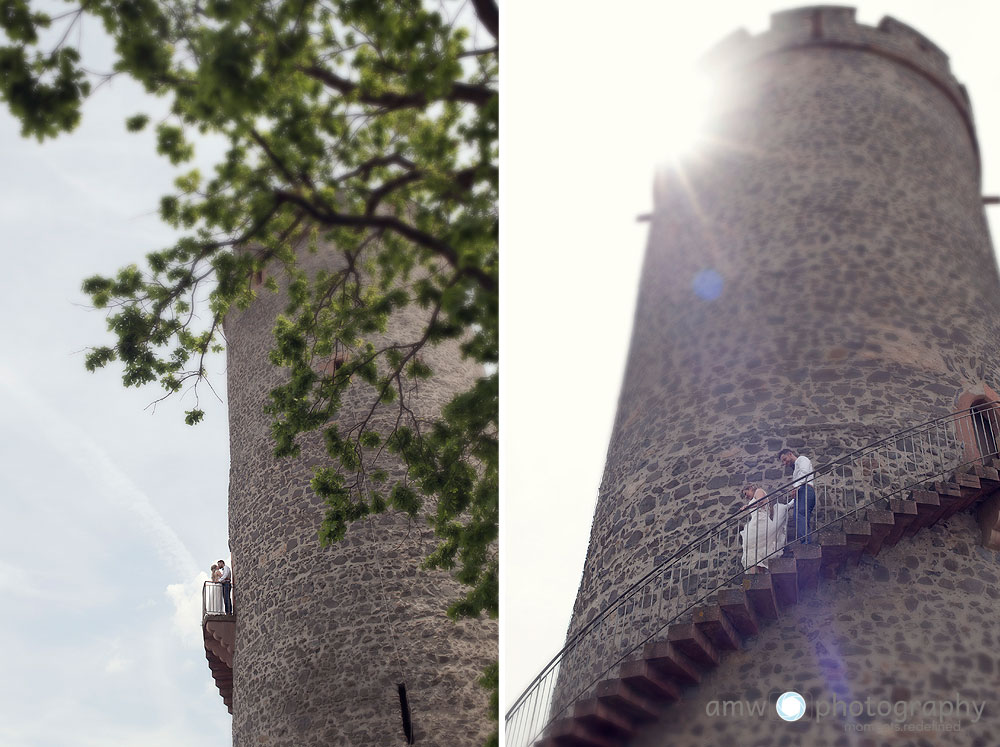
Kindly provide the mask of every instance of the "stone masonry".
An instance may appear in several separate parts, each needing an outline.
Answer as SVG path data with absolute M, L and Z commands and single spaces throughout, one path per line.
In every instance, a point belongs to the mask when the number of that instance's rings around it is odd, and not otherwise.
M 773 30 L 737 49 L 727 42 L 738 83 L 710 128 L 711 143 L 683 167 L 683 176 L 667 169 L 660 174 L 632 342 L 571 631 L 677 546 L 733 511 L 739 485 L 752 480 L 774 488 L 787 480 L 775 453 L 786 445 L 808 455 L 817 466 L 883 436 L 952 411 L 959 395 L 985 380 L 995 388 L 1000 374 L 1000 286 L 980 196 L 978 149 L 967 125 L 970 106 L 948 71 L 942 54 L 920 35 L 890 18 L 880 29 L 851 25 L 858 47 L 813 38 L 813 17 L 845 36 L 853 10 L 825 7 L 776 13 Z M 724 280 L 721 295 L 708 301 L 695 294 L 695 277 L 712 269 Z M 879 52 L 882 41 L 915 60 L 912 66 Z
M 769 491 L 789 481 L 776 454 L 784 446 L 809 456 L 816 468 L 878 439 L 955 411 L 962 395 L 1000 385 L 1000 281 L 983 209 L 978 148 L 969 97 L 950 71 L 947 56 L 920 33 L 889 17 L 873 28 L 856 23 L 852 8 L 820 6 L 774 13 L 770 30 L 754 38 L 742 31 L 726 39 L 705 60 L 720 86 L 704 145 L 680 165 L 659 171 L 630 352 L 569 635 L 573 635 L 645 573 L 737 509 L 739 486 L 754 481 Z M 996 553 L 974 554 L 979 530 L 957 515 L 951 524 L 894 551 L 806 603 L 731 665 L 714 673 L 714 694 L 761 690 L 785 680 L 769 676 L 779 664 L 818 696 L 869 689 L 874 698 L 895 683 L 931 693 L 961 681 L 981 696 L 998 683 L 994 640 L 980 628 L 998 615 Z M 682 740 L 666 726 L 641 744 L 734 742 L 735 734 L 697 717 L 698 704 L 690 705 Z M 944 641 L 954 625 L 960 609 L 961 643 Z M 847 744 L 829 734 L 809 744 Z M 559 680 L 574 678 L 569 662 Z
M 275 460 L 267 415 L 261 411 L 270 390 L 282 380 L 282 373 L 267 361 L 275 318 L 284 305 L 283 295 L 261 289 L 255 302 L 245 312 L 232 312 L 226 319 L 231 455 L 229 530 L 235 582 L 236 647 L 234 661 L 233 746 L 405 745 L 397 684 L 405 682 L 416 745 L 481 745 L 490 731 L 486 691 L 475 683 L 485 666 L 497 656 L 496 622 L 482 619 L 452 622 L 444 611 L 462 590 L 447 572 L 421 570 L 418 566 L 434 544 L 432 531 L 421 521 L 390 513 L 354 523 L 343 541 L 323 549 L 316 537 L 325 509 L 310 487 L 313 466 L 327 461 L 320 434 L 304 438 L 301 458 Z M 461 360 L 455 344 L 429 349 L 424 358 L 438 376 L 422 385 L 410 403 L 421 416 L 430 416 L 478 374 L 475 365 Z M 407 342 L 422 318 L 405 313 L 392 319 L 387 338 Z M 337 252 L 321 249 L 316 255 L 300 252 L 300 262 L 310 270 L 335 267 Z M 369 392 L 354 390 L 344 403 L 343 423 L 370 405 Z
M 1000 554 L 977 546 L 974 517 L 968 513 L 960 513 L 850 568 L 835 580 L 823 580 L 815 593 L 798 602 L 746 643 L 743 650 L 730 653 L 671 709 L 661 724 L 650 726 L 631 743 L 636 747 L 670 745 L 681 747 L 722 744 L 758 747 L 805 745 L 812 747 L 875 747 L 879 745 L 960 745 L 993 747 L 1000 732 L 1000 638 L 995 623 L 1000 605 Z M 986 703 L 981 715 L 934 718 L 910 717 L 895 703 L 908 703 L 922 712 L 925 704 L 956 700 L 956 694 L 965 702 Z M 797 722 L 782 722 L 774 708 L 777 695 L 793 689 L 807 699 L 807 714 Z M 766 703 L 765 715 L 737 714 L 731 709 L 726 717 L 710 715 L 723 701 Z M 863 713 L 846 709 L 833 712 L 835 702 L 865 703 Z M 961 723 L 958 731 L 942 731 L 940 725 Z M 893 714 L 877 711 L 882 702 L 892 704 Z

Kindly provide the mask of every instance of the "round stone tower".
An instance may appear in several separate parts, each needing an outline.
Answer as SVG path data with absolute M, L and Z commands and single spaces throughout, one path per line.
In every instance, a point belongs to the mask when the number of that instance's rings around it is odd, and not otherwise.
M 226 321 L 231 457 L 229 532 L 233 568 L 236 641 L 233 668 L 233 745 L 239 747 L 254 745 L 388 745 L 412 743 L 430 745 L 481 745 L 490 731 L 486 691 L 476 684 L 485 666 L 496 658 L 497 632 L 493 620 L 448 620 L 444 610 L 462 593 L 460 585 L 446 572 L 419 569 L 434 542 L 433 532 L 422 521 L 388 513 L 351 524 L 344 540 L 323 549 L 316 536 L 326 509 L 310 486 L 313 466 L 329 463 L 320 432 L 303 437 L 301 457 L 275 460 L 269 418 L 262 410 L 271 389 L 284 380 L 284 372 L 268 363 L 275 319 L 285 306 L 285 294 L 262 290 L 248 310 L 231 312 Z M 431 416 L 479 374 L 478 367 L 461 359 L 456 345 L 446 344 L 420 352 L 435 373 L 408 402 L 419 417 Z M 392 318 L 386 340 L 409 342 L 424 320 L 421 310 L 409 310 Z M 366 392 L 350 390 L 338 422 L 351 424 L 372 406 Z M 337 267 L 339 253 L 322 249 L 316 254 L 300 251 L 299 264 L 310 272 Z M 407 712 L 405 719 L 398 685 L 405 684 Z M 281 287 L 286 278 L 274 274 Z
M 719 45 L 705 61 L 720 87 L 704 141 L 695 153 L 659 173 L 629 357 L 593 524 L 589 550 L 569 632 L 571 638 L 635 581 L 738 508 L 740 485 L 753 482 L 770 491 L 789 481 L 777 452 L 787 446 L 820 466 L 886 436 L 990 398 L 1000 385 L 1000 281 L 983 209 L 978 146 L 967 92 L 950 72 L 947 56 L 923 35 L 889 17 L 873 28 L 856 23 L 852 8 L 821 6 L 776 13 L 769 30 L 755 37 L 739 31 Z M 1000 558 L 978 546 L 973 517 L 958 513 L 947 525 L 937 524 L 850 577 L 820 588 L 805 615 L 717 670 L 667 731 L 653 729 L 648 744 L 746 743 L 747 725 L 734 719 L 706 720 L 704 704 L 713 697 L 752 698 L 771 687 L 792 689 L 791 674 L 820 694 L 885 696 L 904 684 L 912 695 L 985 693 L 998 680 L 997 636 L 986 629 L 1000 609 Z M 953 629 L 956 613 L 963 622 L 960 643 Z M 559 682 L 573 678 L 568 659 Z

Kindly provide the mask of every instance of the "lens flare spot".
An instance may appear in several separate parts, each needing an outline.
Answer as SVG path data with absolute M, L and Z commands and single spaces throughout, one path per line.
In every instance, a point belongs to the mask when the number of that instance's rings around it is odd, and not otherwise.
M 785 721 L 797 721 L 805 714 L 806 708 L 805 699 L 799 693 L 792 691 L 788 691 L 779 696 L 776 703 L 776 710 L 778 715 Z
M 721 275 L 713 269 L 705 269 L 698 272 L 695 276 L 692 282 L 694 293 L 700 298 L 704 300 L 711 301 L 717 299 L 722 293 L 724 281 Z

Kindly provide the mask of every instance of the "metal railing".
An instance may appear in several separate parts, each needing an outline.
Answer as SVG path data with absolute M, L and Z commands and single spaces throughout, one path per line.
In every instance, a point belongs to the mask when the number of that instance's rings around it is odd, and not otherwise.
M 752 506 L 744 508 L 710 528 L 655 567 L 591 619 L 540 672 L 506 714 L 506 747 L 526 747 L 542 736 L 549 723 L 568 714 L 571 706 L 623 661 L 719 589 L 732 584 L 750 568 L 781 554 L 786 545 L 806 540 L 867 508 L 887 507 L 889 500 L 924 484 L 943 478 L 966 465 L 984 463 L 997 455 L 997 443 L 1000 439 L 1000 403 L 989 403 L 935 419 L 881 439 L 825 465 L 801 479 L 783 485 Z M 764 524 L 760 514 L 782 504 L 791 515 L 803 479 L 815 487 L 815 507 L 805 527 L 796 521 L 794 530 L 783 532 L 776 544 L 751 540 L 750 520 L 758 527 Z
M 203 622 L 208 617 L 214 615 L 226 615 L 225 609 L 223 591 L 223 584 L 219 582 L 205 581 L 203 585 L 202 602 L 202 618 Z M 233 590 L 231 587 L 230 592 L 231 606 L 234 610 Z

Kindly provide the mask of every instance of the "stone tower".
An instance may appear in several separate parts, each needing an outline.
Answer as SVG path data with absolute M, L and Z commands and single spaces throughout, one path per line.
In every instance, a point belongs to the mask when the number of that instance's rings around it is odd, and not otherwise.
M 231 313 L 226 320 L 231 456 L 229 534 L 235 580 L 235 648 L 232 671 L 233 744 L 237 747 L 256 745 L 406 745 L 398 684 L 404 683 L 414 744 L 480 746 L 489 732 L 487 692 L 475 683 L 485 666 L 496 657 L 496 624 L 486 620 L 452 622 L 445 615 L 446 606 L 460 595 L 460 586 L 445 572 L 420 571 L 419 565 L 432 546 L 433 533 L 425 524 L 388 513 L 352 524 L 345 539 L 324 549 L 316 537 L 325 509 L 310 487 L 313 466 L 328 461 L 319 433 L 303 440 L 302 458 L 275 460 L 268 416 L 261 411 L 271 389 L 282 381 L 282 372 L 268 362 L 275 318 L 284 306 L 284 295 L 262 291 L 247 311 Z M 419 415 L 431 415 L 479 374 L 476 366 L 461 360 L 455 344 L 428 349 L 425 359 L 438 375 L 409 402 Z M 407 342 L 422 318 L 411 312 L 394 317 L 386 337 Z M 301 251 L 299 265 L 311 271 L 334 268 L 339 254 L 324 249 L 314 255 Z M 356 391 L 345 400 L 341 420 L 345 423 L 371 404 Z
M 740 510 L 739 486 L 758 482 L 769 492 L 789 482 L 776 453 L 789 446 L 821 467 L 894 433 L 995 400 L 1000 383 L 1000 280 L 984 214 L 978 148 L 968 94 L 950 71 L 947 56 L 922 34 L 890 17 L 874 28 L 856 23 L 853 8 L 818 6 L 775 13 L 769 30 L 753 38 L 742 30 L 723 41 L 705 60 L 720 89 L 703 145 L 680 165 L 660 170 L 629 356 L 568 641 L 583 640 L 550 674 L 549 742 L 604 738 L 608 744 L 867 744 L 839 718 L 784 723 L 776 718 L 773 694 L 796 689 L 814 710 L 831 699 L 884 701 L 988 700 L 986 713 L 949 744 L 988 744 L 1000 729 L 1000 635 L 1000 553 L 980 546 L 976 512 L 996 489 L 996 419 L 950 422 L 866 451 L 823 477 L 820 541 L 776 561 L 767 575 L 735 578 L 734 588 L 688 606 L 712 574 L 725 579 L 741 556 L 735 533 L 713 535 L 711 529 Z M 712 717 L 711 702 L 768 700 L 766 716 Z M 893 719 L 851 714 L 848 725 L 893 730 Z M 692 560 L 673 575 L 671 557 L 686 547 Z M 908 474 L 932 480 L 912 488 Z M 871 745 L 888 735 L 870 733 Z

